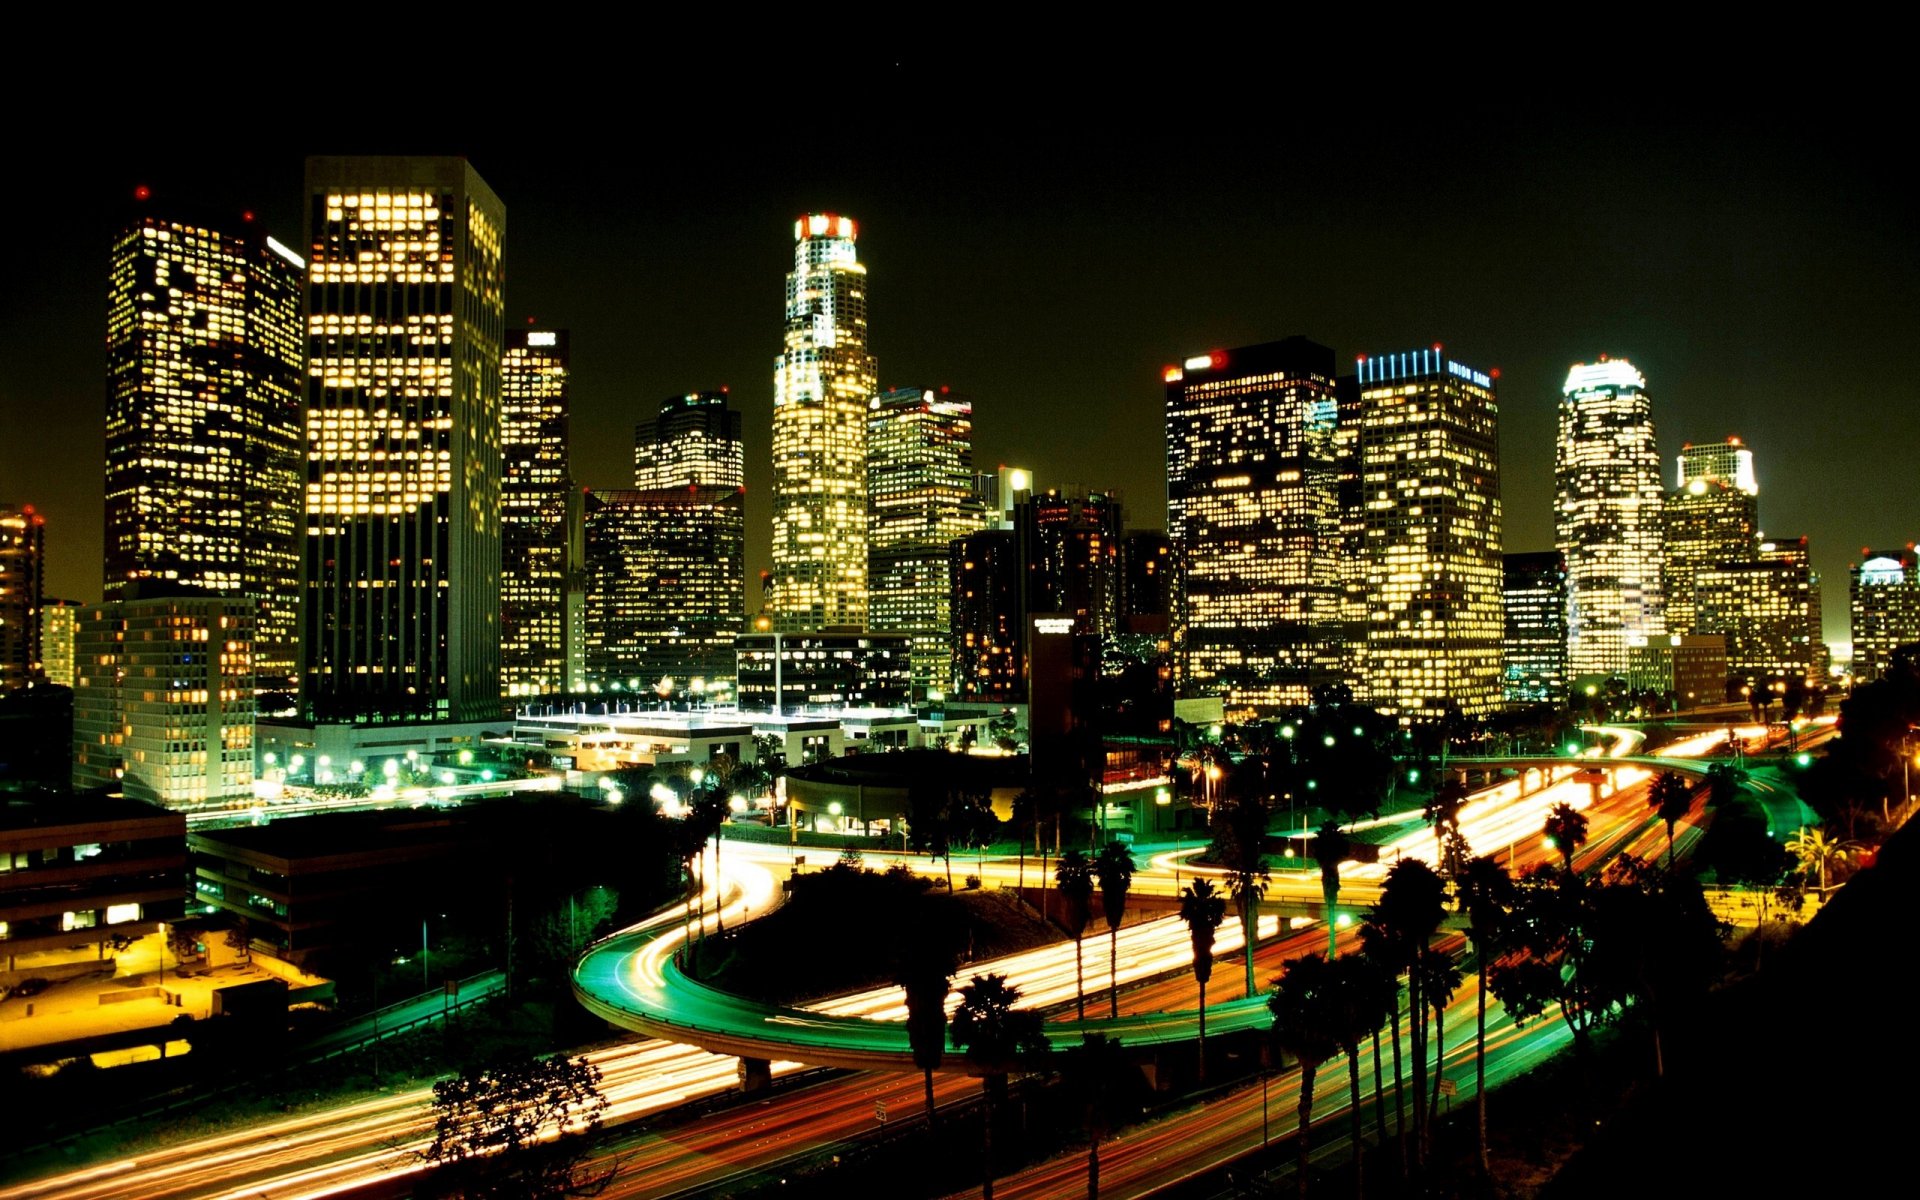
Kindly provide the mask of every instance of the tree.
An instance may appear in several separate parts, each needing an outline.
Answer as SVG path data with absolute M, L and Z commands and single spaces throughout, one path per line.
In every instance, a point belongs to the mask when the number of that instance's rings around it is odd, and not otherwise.
M 1337 956 L 1338 922 L 1336 909 L 1341 884 L 1339 871 L 1341 863 L 1352 855 L 1352 842 L 1334 821 L 1328 821 L 1319 829 L 1313 844 L 1315 857 L 1321 877 L 1329 941 L 1328 956 L 1330 960 Z
M 1208 880 L 1200 879 L 1184 888 L 1180 900 L 1180 917 L 1188 925 L 1193 953 L 1193 969 L 1199 994 L 1198 1027 L 1198 1081 L 1204 1084 L 1206 1076 L 1206 990 L 1212 971 L 1215 934 L 1225 915 L 1225 901 Z
M 1431 1142 L 1431 1126 L 1439 1105 L 1441 1086 L 1444 1076 L 1444 1045 L 1445 1011 L 1462 983 L 1462 975 L 1451 956 L 1439 950 L 1426 947 L 1415 961 L 1414 972 L 1419 978 L 1419 992 L 1431 1012 L 1433 1021 L 1434 1063 L 1433 1088 L 1419 1133 L 1417 1157 L 1422 1164 L 1426 1163 Z
M 1665 771 L 1655 778 L 1649 788 L 1649 804 L 1666 826 L 1669 845 L 1667 867 L 1672 869 L 1674 858 L 1675 827 L 1678 821 L 1684 818 L 1691 809 L 1694 793 L 1693 786 L 1674 771 Z
M 184 977 L 186 962 L 190 957 L 197 957 L 200 951 L 197 933 L 191 929 L 175 924 L 165 926 L 167 950 L 175 957 L 177 974 Z
M 1082 937 L 1091 918 L 1091 906 L 1094 884 L 1092 865 L 1078 848 L 1069 848 L 1056 863 L 1055 879 L 1063 905 L 1062 925 L 1075 942 L 1076 978 L 1076 995 L 1079 1020 L 1086 1018 L 1082 953 Z
M 1438 851 L 1438 869 L 1443 878 L 1455 880 L 1464 869 L 1470 851 L 1460 827 L 1459 815 L 1468 793 L 1466 787 L 1456 779 L 1447 778 L 1436 785 L 1424 809 L 1424 817 L 1433 830 Z
M 584 1057 L 528 1057 L 506 1059 L 467 1070 L 434 1084 L 434 1132 L 429 1146 L 418 1155 L 433 1168 L 427 1179 L 427 1194 L 469 1200 L 514 1200 L 595 1195 L 613 1181 L 614 1168 L 583 1174 L 591 1139 L 608 1105 L 599 1088 L 600 1071 Z
M 249 921 L 244 917 L 240 917 L 225 932 L 223 940 L 226 947 L 250 961 L 251 951 L 251 929 Z
M 1588 818 L 1569 803 L 1564 801 L 1555 804 L 1548 814 L 1543 831 L 1550 846 L 1562 855 L 1568 873 L 1572 875 L 1575 854 L 1587 841 Z
M 986 1111 L 983 1123 L 984 1199 L 992 1200 L 993 1177 L 992 1132 L 997 1092 L 1004 1087 L 1005 1076 L 1025 1059 L 1045 1056 L 1049 1049 L 1039 1013 L 1015 1008 L 1021 993 L 998 974 L 974 977 L 971 983 L 960 988 L 961 1002 L 952 1016 L 950 1034 L 953 1044 L 965 1051 L 967 1061 L 982 1077 Z
M 1591 948 L 1585 969 L 1598 979 L 1598 990 L 1608 996 L 1636 1000 L 1633 1011 L 1644 1017 L 1651 1028 L 1656 1076 L 1664 1076 L 1663 1033 L 1676 1016 L 1702 1003 L 1722 971 L 1726 927 L 1714 916 L 1697 881 L 1628 856 L 1611 864 L 1603 885 L 1592 895 L 1585 936 Z
M 1752 889 L 1760 899 L 1762 925 L 1766 922 L 1767 906 L 1773 893 L 1796 862 L 1790 848 L 1773 839 L 1765 813 L 1752 799 L 1744 798 L 1717 811 L 1700 844 L 1696 857 L 1703 868 L 1711 871 L 1718 882 L 1727 886 Z
M 1215 807 L 1211 856 L 1229 872 L 1229 891 L 1237 907 L 1243 930 L 1246 996 L 1257 995 L 1254 961 L 1258 943 L 1258 908 L 1271 878 L 1263 848 L 1269 813 L 1257 790 L 1253 777 L 1256 764 L 1248 762 L 1233 773 L 1225 802 Z
M 1339 1049 L 1339 1032 L 1335 965 L 1315 955 L 1288 960 L 1267 1005 L 1274 1018 L 1272 1033 L 1275 1043 L 1299 1062 L 1301 1073 L 1296 1169 L 1298 1193 L 1303 1200 L 1308 1194 L 1313 1102 L 1317 1068 Z
M 1747 780 L 1747 773 L 1731 763 L 1725 762 L 1713 762 L 1707 768 L 1708 805 L 1716 808 L 1733 800 L 1739 794 L 1742 784 Z
M 894 982 L 903 989 L 907 1007 L 907 1030 L 915 1064 L 923 1073 L 928 1128 L 932 1130 L 935 1119 L 933 1074 L 942 1064 L 947 1038 L 946 1002 L 956 961 L 954 953 L 939 939 L 920 930 L 902 940 L 902 953 L 895 963 Z
M 1849 840 L 1830 840 L 1824 830 L 1817 827 L 1803 827 L 1787 840 L 1786 847 L 1808 879 L 1817 881 L 1823 898 L 1829 886 L 1830 870 L 1850 865 L 1852 854 L 1860 849 L 1859 844 Z
M 948 793 L 939 781 L 916 775 L 908 786 L 908 835 L 910 848 L 933 858 L 944 858 L 946 862 L 946 876 L 949 894 L 952 892 L 951 851 L 952 830 Z
M 1094 1032 L 1084 1036 L 1081 1045 L 1069 1048 L 1063 1055 L 1063 1074 L 1068 1092 L 1081 1115 L 1082 1127 L 1089 1139 L 1087 1200 L 1099 1200 L 1099 1144 L 1129 1111 L 1139 1078 L 1137 1070 L 1127 1061 L 1119 1041 Z
M 1513 881 L 1494 856 L 1482 856 L 1469 862 L 1459 882 L 1462 899 L 1467 911 L 1476 971 L 1480 977 L 1476 989 L 1476 1115 L 1478 1160 L 1483 1177 L 1490 1173 L 1487 1137 L 1487 1103 L 1485 1073 L 1487 975 L 1504 928 L 1508 911 L 1513 901 Z
M 1364 955 L 1351 955 L 1332 962 L 1333 1004 L 1337 1038 L 1348 1059 L 1351 1127 L 1356 1196 L 1364 1196 L 1364 1150 L 1359 1053 L 1360 1043 L 1369 1036 L 1377 1036 L 1391 1006 L 1397 1002 L 1397 989 L 1387 971 L 1376 961 Z
M 1112 841 L 1102 848 L 1092 865 L 1092 870 L 1098 882 L 1104 917 L 1110 933 L 1110 1016 L 1115 1019 L 1119 1017 L 1117 995 L 1117 934 L 1124 917 L 1127 898 L 1136 865 L 1129 848 L 1117 841 Z
M 1417 1135 L 1425 1120 L 1425 1008 L 1422 1001 L 1421 975 L 1416 967 L 1444 916 L 1445 885 L 1435 871 L 1422 860 L 1402 859 L 1389 870 L 1370 923 L 1379 931 L 1362 943 L 1373 957 L 1391 964 L 1395 974 L 1408 974 L 1407 1010 L 1413 1070 L 1413 1123 Z M 1396 1005 L 1396 1127 L 1401 1123 L 1400 1091 L 1401 1069 L 1398 1059 L 1398 1018 Z

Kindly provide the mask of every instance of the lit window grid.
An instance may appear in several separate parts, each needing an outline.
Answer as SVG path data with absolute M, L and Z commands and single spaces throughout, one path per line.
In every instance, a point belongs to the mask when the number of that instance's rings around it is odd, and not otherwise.
M 1566 558 L 1569 590 L 1569 671 L 1573 676 L 1625 671 L 1628 647 L 1667 633 L 1660 584 L 1663 492 L 1649 398 L 1643 389 L 1621 385 L 1578 389 L 1563 396 L 1559 409 L 1556 451 L 1556 546 Z
M 585 674 L 589 684 L 628 686 L 637 678 L 644 689 L 670 677 L 682 686 L 693 677 L 725 682 L 733 679 L 735 640 L 744 630 L 745 500 L 735 488 L 675 489 L 595 492 L 585 523 Z
M 259 678 L 280 687 L 294 675 L 298 564 L 302 277 L 258 237 L 237 237 L 197 225 L 144 216 L 115 240 L 109 275 L 109 383 L 105 473 L 107 586 L 139 578 L 163 579 L 254 599 L 259 627 Z
M 1704 490 L 1698 493 L 1685 488 L 1667 494 L 1663 504 L 1663 546 L 1662 589 L 1666 605 L 1666 625 L 1669 633 L 1695 633 L 1694 595 L 1699 571 L 1723 563 L 1747 560 L 1753 555 L 1758 528 L 1757 498 L 1718 481 L 1704 483 Z
M 1851 565 L 1849 587 L 1850 633 L 1853 657 L 1851 672 L 1857 683 L 1880 679 L 1891 664 L 1896 648 L 1920 641 L 1920 576 L 1911 553 L 1896 552 L 1884 555 L 1899 564 L 1899 571 L 1876 578 L 1865 573 L 1859 563 Z
M 1567 601 L 1564 570 L 1556 566 L 1541 571 L 1523 564 L 1534 556 L 1512 556 L 1523 561 L 1508 564 L 1503 585 L 1504 635 L 1503 641 L 1504 683 L 1503 698 L 1510 703 L 1561 703 L 1566 699 L 1567 626 Z
M 568 360 L 560 347 L 534 345 L 521 330 L 511 335 L 502 363 L 502 568 L 500 594 L 501 684 L 504 696 L 515 698 L 557 693 L 567 689 L 568 494 L 571 488 L 568 465 Z
M 1803 562 L 1734 562 L 1705 569 L 1696 574 L 1695 610 L 1700 634 L 1721 634 L 1727 639 L 1727 662 L 1730 673 L 1758 677 L 1796 677 L 1818 683 L 1821 650 L 1818 580 Z

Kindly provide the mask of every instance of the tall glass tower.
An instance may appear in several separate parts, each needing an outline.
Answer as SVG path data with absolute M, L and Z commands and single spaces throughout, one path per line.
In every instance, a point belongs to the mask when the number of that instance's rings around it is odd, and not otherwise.
M 909 634 L 911 671 L 916 699 L 931 689 L 945 692 L 951 685 L 950 546 L 954 540 L 979 531 L 984 525 L 984 502 L 976 490 L 972 461 L 972 403 L 943 389 L 904 388 L 886 391 L 872 401 L 868 425 L 868 535 L 871 630 Z
M 507 331 L 501 377 L 503 465 L 502 481 L 501 682 L 507 697 L 537 696 L 570 688 L 568 603 L 572 576 L 577 569 L 568 450 L 569 407 L 568 403 L 569 331 L 521 328 Z
M 1626 360 L 1602 358 L 1594 364 L 1575 364 L 1566 380 L 1559 409 L 1556 455 L 1556 547 L 1566 558 L 1569 596 L 1569 674 L 1575 676 L 1626 671 L 1629 649 L 1666 632 L 1661 590 L 1663 496 L 1654 427 L 1644 376 Z
M 1185 689 L 1191 695 L 1224 697 L 1229 715 L 1264 714 L 1309 700 L 1311 687 L 1335 678 L 1341 594 L 1334 362 L 1332 351 L 1303 337 L 1195 356 L 1165 371 L 1169 533 L 1186 562 L 1187 635 Z
M 1478 719 L 1496 712 L 1503 696 L 1502 525 L 1495 374 L 1448 358 L 1437 344 L 1429 349 L 1364 357 L 1357 364 L 1358 409 L 1356 433 L 1360 540 L 1356 574 L 1364 581 L 1359 693 L 1380 709 L 1407 722 L 1437 720 L 1453 710 Z
M 365 722 L 492 719 L 500 714 L 501 372 L 504 348 L 503 204 L 470 165 L 460 158 L 325 157 L 308 160 L 309 229 L 306 532 L 302 580 L 302 707 L 313 720 Z
M 263 690 L 291 689 L 296 667 L 304 338 L 300 328 L 305 262 L 245 216 L 223 229 L 208 221 L 144 211 L 145 196 L 112 245 L 108 290 L 108 373 L 105 460 L 105 585 L 110 593 L 137 579 L 179 584 L 253 601 L 257 652 L 254 678 Z
M 784 350 L 776 361 L 773 427 L 773 565 L 769 609 L 777 631 L 804 631 L 828 628 L 864 628 L 868 620 L 867 499 L 867 427 L 869 403 L 876 391 L 877 364 L 868 350 L 866 268 L 857 260 L 855 221 L 832 214 L 809 214 L 795 221 L 795 269 L 787 276 Z

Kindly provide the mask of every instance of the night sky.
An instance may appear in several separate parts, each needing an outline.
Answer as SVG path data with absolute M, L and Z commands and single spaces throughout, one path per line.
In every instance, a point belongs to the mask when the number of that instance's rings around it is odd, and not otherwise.
M 1066 80 L 1013 102 L 978 99 L 986 84 L 918 86 L 906 71 L 882 81 L 830 139 L 790 97 L 762 97 L 781 117 L 747 124 L 702 114 L 697 91 L 641 88 L 592 120 L 537 108 L 504 131 L 478 125 L 470 137 L 370 138 L 352 118 L 243 130 L 223 144 L 49 127 L 27 132 L 5 154 L 15 178 L 59 185 L 0 188 L 11 237 L 7 286 L 0 290 L 0 500 L 33 503 L 47 515 L 48 594 L 85 600 L 99 596 L 105 271 L 116 218 L 136 184 L 152 186 L 159 213 L 174 199 L 224 210 L 256 209 L 285 242 L 296 245 L 306 153 L 464 153 L 507 204 L 508 318 L 572 330 L 574 474 L 595 488 L 628 484 L 632 427 L 670 394 L 727 385 L 744 417 L 749 488 L 749 583 L 767 563 L 771 381 L 796 214 L 829 210 L 857 218 L 870 281 L 870 336 L 884 386 L 947 385 L 975 400 L 977 464 L 1031 466 L 1040 484 L 1119 488 L 1134 527 L 1160 526 L 1165 508 L 1161 367 L 1194 352 L 1304 334 L 1332 346 L 1340 359 L 1443 343 L 1451 356 L 1499 370 L 1507 549 L 1550 547 L 1554 408 L 1568 364 L 1603 354 L 1630 358 L 1648 377 L 1668 482 L 1680 443 L 1741 434 L 1756 451 L 1765 531 L 1810 537 L 1824 584 L 1827 637 L 1846 637 L 1846 567 L 1860 549 L 1920 539 L 1912 432 L 1918 228 L 1902 164 L 1873 133 L 1793 103 L 1713 117 L 1508 105 L 1503 114 L 1422 106 L 1375 119 L 1310 113 L 1291 99 L 1197 108 L 1100 100 Z M 715 80 L 731 112 L 751 105 L 734 82 Z

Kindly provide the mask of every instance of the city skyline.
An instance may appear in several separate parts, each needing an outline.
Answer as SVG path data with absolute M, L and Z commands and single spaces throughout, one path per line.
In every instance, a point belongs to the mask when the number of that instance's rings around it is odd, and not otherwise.
M 1138 529 L 1164 524 L 1159 371 L 1196 347 L 1251 344 L 1299 334 L 1332 347 L 1344 371 L 1362 347 L 1429 342 L 1502 370 L 1502 458 L 1508 552 L 1551 545 L 1551 465 L 1540 462 L 1566 364 L 1608 354 L 1629 358 L 1657 382 L 1655 417 L 1665 475 L 1682 445 L 1741 435 L 1763 459 L 1770 527 L 1809 536 L 1821 574 L 1835 580 L 1863 545 L 1902 545 L 1920 535 L 1920 496 L 1898 479 L 1871 503 L 1848 504 L 1859 463 L 1897 446 L 1897 407 L 1868 402 L 1903 386 L 1896 362 L 1882 354 L 1914 306 L 1896 287 L 1913 235 L 1871 203 L 1884 181 L 1801 129 L 1646 133 L 1627 124 L 1599 145 L 1561 146 L 1543 128 L 1492 127 L 1482 141 L 1508 150 L 1457 195 L 1398 205 L 1362 153 L 1328 149 L 1336 178 L 1322 198 L 1297 202 L 1265 199 L 1260 175 L 1195 193 L 1099 160 L 1121 137 L 1107 133 L 1048 162 L 1036 143 L 994 149 L 972 134 L 936 151 L 892 120 L 864 138 L 862 152 L 829 169 L 780 148 L 733 193 L 699 200 L 637 194 L 631 168 L 585 159 L 562 170 L 505 144 L 459 146 L 517 214 L 508 260 L 508 318 L 575 330 L 577 477 L 592 487 L 622 484 L 627 430 L 656 396 L 728 384 L 745 418 L 750 578 L 770 563 L 768 319 L 797 212 L 850 212 L 861 220 L 862 260 L 873 264 L 871 349 L 882 364 L 879 384 L 944 383 L 975 398 L 977 462 L 1031 465 L 1040 487 L 1082 483 L 1119 489 Z M 101 272 L 112 233 L 109 214 L 146 180 L 159 200 L 259 211 L 270 233 L 298 231 L 300 159 L 333 137 L 289 134 L 282 145 L 241 154 L 136 146 L 114 164 L 87 163 L 77 176 L 86 192 L 26 254 L 39 294 L 9 296 L 2 327 L 15 344 L 0 369 L 5 404 L 66 414 L 40 446 L 8 446 L 0 463 L 10 493 L 48 515 L 49 595 L 92 600 L 100 553 Z M 1835 158 L 1828 184 L 1794 182 L 1767 197 L 1741 151 L 1778 135 L 1795 154 Z M 1576 181 L 1610 162 L 1643 166 L 1649 185 L 1630 203 L 1585 197 Z M 900 190 L 887 183 L 935 153 L 952 158 L 951 187 Z M 1139 261 L 1118 252 L 1149 219 L 1176 229 Z M 731 148 L 680 145 L 695 163 L 732 167 L 752 140 Z M 1390 295 L 1365 283 L 1422 253 L 1427 261 Z M 1019 260 L 1037 268 L 1010 310 L 1001 265 Z M 1826 636 L 1845 637 L 1845 604 L 1833 586 L 1826 590 Z M 1111 185 L 1053 197 L 1045 184 L 1071 174 Z M 1722 170 L 1681 172 L 1676 159 L 1703 152 Z M 664 220 L 683 227 L 670 243 L 654 235 Z

